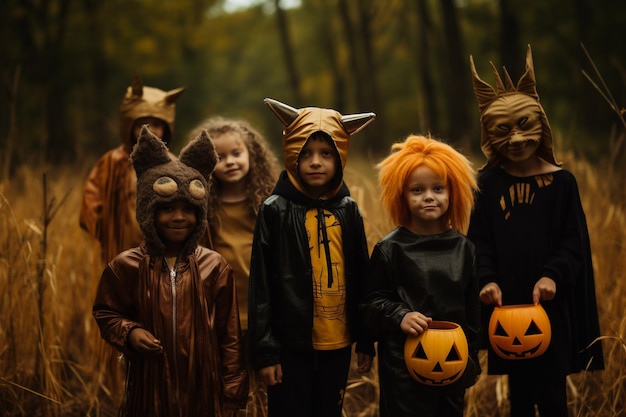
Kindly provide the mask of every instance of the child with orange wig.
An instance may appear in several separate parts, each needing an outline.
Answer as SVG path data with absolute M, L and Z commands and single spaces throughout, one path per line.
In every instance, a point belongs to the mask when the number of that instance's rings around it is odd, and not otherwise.
M 452 147 L 437 140 L 411 134 L 404 142 L 394 144 L 388 157 L 378 164 L 380 184 L 382 188 L 381 200 L 397 227 L 375 244 L 370 261 L 368 292 L 361 304 L 369 326 L 378 337 L 380 397 L 380 417 L 422 416 L 463 416 L 465 389 L 474 384 L 480 371 L 477 357 L 479 346 L 480 307 L 473 245 L 465 236 L 469 223 L 477 184 L 474 170 L 470 161 Z M 433 320 L 454 322 L 461 326 L 467 338 L 469 357 L 463 374 L 458 380 L 447 385 L 421 383 L 412 377 L 405 363 L 404 347 L 407 336 L 417 336 L 424 332 Z

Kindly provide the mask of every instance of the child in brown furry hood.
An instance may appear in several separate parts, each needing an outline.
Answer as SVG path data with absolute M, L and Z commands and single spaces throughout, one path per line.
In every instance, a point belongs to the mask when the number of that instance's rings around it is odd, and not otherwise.
M 105 153 L 92 168 L 84 186 L 79 218 L 80 227 L 94 238 L 94 248 L 101 256 L 94 258 L 94 271 L 100 271 L 114 256 L 123 251 L 139 245 L 142 240 L 142 234 L 135 217 L 136 191 L 137 179 L 129 157 L 144 124 L 148 124 L 151 131 L 167 144 L 171 141 L 174 131 L 175 105 L 185 88 L 179 88 L 167 91 L 145 85 L 136 73 L 121 102 L 119 118 L 119 134 L 121 145 Z M 105 391 L 110 392 L 113 403 L 117 404 L 121 399 L 124 378 L 122 366 L 114 350 L 105 345 L 99 339 L 95 342 L 98 353 L 95 359 L 102 372 L 102 382 Z
M 130 158 L 137 174 L 137 219 L 145 238 L 142 245 L 118 254 L 108 265 L 102 274 L 93 309 L 93 313 L 104 339 L 126 355 L 128 365 L 126 390 L 120 416 L 180 417 L 185 416 L 233 416 L 245 406 L 248 391 L 235 286 L 232 269 L 221 255 L 197 244 L 206 231 L 208 179 L 218 158 L 206 131 L 185 147 L 177 160 L 171 158 L 164 143 L 145 127 Z

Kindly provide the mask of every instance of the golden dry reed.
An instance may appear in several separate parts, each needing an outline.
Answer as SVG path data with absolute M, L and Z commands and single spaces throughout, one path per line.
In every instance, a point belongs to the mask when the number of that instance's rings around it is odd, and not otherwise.
M 96 356 L 98 332 L 91 314 L 91 306 L 100 268 L 95 242 L 77 226 L 82 186 L 87 170 L 78 168 L 54 169 L 24 166 L 9 179 L 0 181 L 0 417 L 29 416 L 115 416 L 116 411 Z M 585 372 L 568 377 L 568 392 L 571 416 L 618 417 L 626 414 L 626 282 L 626 197 L 623 174 L 602 165 L 595 166 L 571 154 L 560 157 L 578 179 L 591 237 L 602 338 L 607 370 L 600 372 Z M 363 212 L 370 249 L 392 227 L 379 203 L 374 161 L 360 161 L 353 157 L 344 177 Z M 467 391 L 466 416 L 506 416 L 508 412 L 506 377 L 482 375 L 476 385 Z M 344 415 L 352 417 L 378 416 L 378 384 L 376 361 L 371 372 L 362 376 L 352 368 L 344 404 Z M 481 360 L 485 362 L 485 354 L 481 351 Z

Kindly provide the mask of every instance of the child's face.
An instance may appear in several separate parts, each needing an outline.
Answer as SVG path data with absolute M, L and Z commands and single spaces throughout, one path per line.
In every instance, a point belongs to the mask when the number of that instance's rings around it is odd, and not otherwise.
M 448 229 L 444 223 L 443 225 L 442 218 L 449 208 L 449 190 L 442 178 L 431 169 L 425 166 L 420 166 L 413 171 L 409 176 L 405 184 L 404 191 L 404 198 L 411 214 L 411 225 L 406 225 L 409 229 L 420 234 L 433 234 L 440 233 Z
M 165 244 L 166 250 L 168 256 L 176 256 L 187 239 L 193 232 L 197 226 L 196 208 L 185 200 L 180 200 L 169 203 L 159 205 L 156 210 L 155 217 L 155 227 L 160 237 Z
M 543 132 L 543 128 L 537 103 L 532 99 L 519 94 L 502 97 L 490 105 L 483 115 L 483 121 L 488 136 L 494 148 L 502 157 L 512 162 L 522 162 L 528 160 L 535 152 L 540 145 Z
M 337 169 L 339 156 L 335 148 L 328 139 L 318 136 L 313 136 L 307 140 L 299 155 L 298 164 L 298 174 L 300 179 L 304 184 L 309 192 L 316 197 L 320 196 L 329 191 L 330 184 L 337 173 Z
M 141 129 L 144 124 L 148 124 L 148 127 L 153 134 L 162 139 L 167 127 L 166 123 L 162 120 L 158 118 L 152 117 L 143 117 L 137 119 L 133 122 L 132 133 L 132 139 L 135 140 L 140 136 Z
M 250 168 L 249 152 L 239 133 L 233 132 L 227 132 L 218 136 L 212 136 L 211 138 L 217 152 L 219 159 L 214 171 L 214 175 L 222 185 L 234 184 L 244 180 L 248 173 Z

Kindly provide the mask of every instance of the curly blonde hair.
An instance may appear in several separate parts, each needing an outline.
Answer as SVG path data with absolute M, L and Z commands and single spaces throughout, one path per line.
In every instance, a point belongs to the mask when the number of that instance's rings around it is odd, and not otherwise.
M 408 225 L 411 218 L 411 213 L 404 197 L 404 188 L 408 178 L 414 170 L 422 166 L 428 167 L 445 181 L 450 189 L 450 202 L 448 210 L 442 220 L 461 233 L 467 233 L 470 217 L 474 202 L 474 193 L 478 189 L 476 175 L 471 162 L 462 154 L 449 145 L 435 139 L 414 135 L 409 135 L 404 142 L 392 144 L 390 155 L 376 166 L 379 170 L 379 182 L 382 188 L 381 201 L 395 223 L 399 225 Z
M 229 119 L 218 116 L 207 119 L 200 124 L 191 132 L 190 137 L 195 138 L 205 129 L 210 137 L 233 132 L 239 134 L 248 150 L 249 158 L 249 171 L 245 178 L 246 184 L 246 199 L 250 215 L 255 218 L 263 201 L 270 196 L 277 180 L 279 171 L 277 159 L 264 137 L 245 120 L 235 119 Z M 211 176 L 208 209 L 208 220 L 210 225 L 221 224 L 220 216 L 221 206 L 220 202 L 221 184 L 215 173 Z

